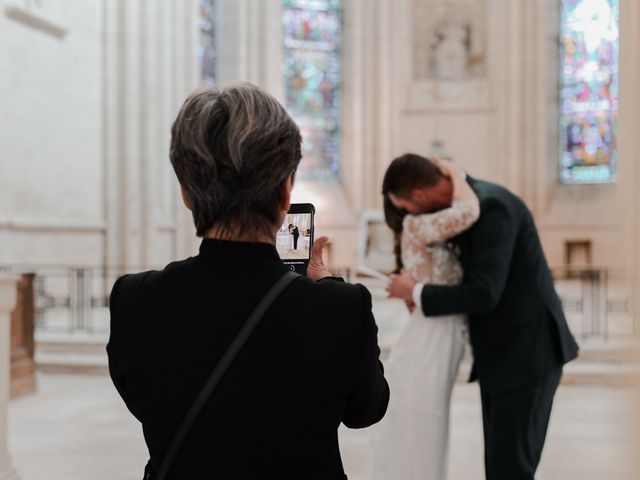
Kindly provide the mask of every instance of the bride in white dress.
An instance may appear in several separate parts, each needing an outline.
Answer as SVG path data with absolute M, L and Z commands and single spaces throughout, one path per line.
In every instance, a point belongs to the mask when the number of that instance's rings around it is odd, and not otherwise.
M 374 480 L 445 480 L 447 476 L 450 399 L 466 344 L 466 321 L 465 316 L 427 317 L 416 307 L 397 344 L 392 349 L 385 375 L 390 383 L 391 395 L 388 411 L 374 435 L 372 472 Z M 397 240 L 396 254 L 404 268 L 416 281 L 428 284 L 450 285 L 461 283 L 463 271 L 453 248 L 447 241 L 472 226 L 479 216 L 479 201 L 466 181 L 464 173 L 456 167 L 444 163 L 441 167 L 452 179 L 454 195 L 451 207 L 431 214 L 401 216 L 401 212 L 385 200 L 385 215 L 389 224 L 396 232 Z

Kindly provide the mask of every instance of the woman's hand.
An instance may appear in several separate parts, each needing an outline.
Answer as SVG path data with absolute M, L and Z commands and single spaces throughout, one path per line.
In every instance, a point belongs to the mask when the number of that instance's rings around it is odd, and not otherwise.
M 466 175 L 463 169 L 449 161 L 448 161 L 435 157 L 431 159 L 435 165 L 439 168 L 443 175 L 450 178 L 453 186 L 453 198 L 458 200 L 470 198 L 473 193 L 466 181 Z
M 307 277 L 315 281 L 327 277 L 331 277 L 332 275 L 328 269 L 324 264 L 323 259 L 323 250 L 325 246 L 329 241 L 328 237 L 324 236 L 315 240 L 312 249 L 310 261 L 307 268 Z
M 443 175 L 449 177 L 453 180 L 457 178 L 464 178 L 464 173 L 462 169 L 458 166 L 451 162 L 437 157 L 432 157 L 432 162 L 436 165 Z

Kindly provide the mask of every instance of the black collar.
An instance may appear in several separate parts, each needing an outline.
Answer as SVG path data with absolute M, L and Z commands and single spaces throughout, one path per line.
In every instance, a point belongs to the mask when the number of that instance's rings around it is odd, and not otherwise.
M 256 242 L 246 242 L 211 239 L 204 239 L 202 241 L 199 250 L 200 256 L 204 258 L 214 258 L 218 260 L 242 259 L 243 262 L 270 261 L 281 262 L 280 258 L 274 245 L 268 243 Z

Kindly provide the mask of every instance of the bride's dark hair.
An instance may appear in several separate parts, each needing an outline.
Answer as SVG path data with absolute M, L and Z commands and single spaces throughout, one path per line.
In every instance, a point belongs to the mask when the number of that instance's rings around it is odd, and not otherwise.
M 394 233 L 394 252 L 396 263 L 396 271 L 399 272 L 403 267 L 401 256 L 402 223 L 407 212 L 394 206 L 389 197 L 389 192 L 402 198 L 408 198 L 412 189 L 433 186 L 441 179 L 442 173 L 435 163 L 428 158 L 415 154 L 407 153 L 393 160 L 389 166 L 384 176 L 382 192 L 384 197 L 384 209 L 385 221 Z
M 403 269 L 401 243 L 403 220 L 407 213 L 405 210 L 397 208 L 391 201 L 387 195 L 384 195 L 384 212 L 385 222 L 393 232 L 394 236 L 394 249 L 393 249 L 396 265 L 396 269 L 394 273 L 398 273 Z

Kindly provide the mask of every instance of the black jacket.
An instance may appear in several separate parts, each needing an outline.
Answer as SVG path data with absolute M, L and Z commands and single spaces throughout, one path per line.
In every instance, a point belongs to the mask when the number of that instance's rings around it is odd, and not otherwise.
M 426 315 L 467 314 L 469 319 L 470 337 L 475 361 L 472 376 L 478 378 L 482 387 L 489 392 L 505 391 L 537 380 L 556 367 L 577 357 L 578 347 L 569 329 L 545 258 L 532 215 L 520 199 L 501 186 L 469 178 L 469 183 L 480 199 L 480 218 L 471 228 L 453 240 L 459 251 L 464 273 L 463 283 L 455 286 L 425 286 L 421 297 L 423 310 Z
M 377 327 L 371 311 L 371 296 L 364 287 L 329 278 L 316 283 L 300 277 L 278 298 L 241 351 L 200 416 L 177 457 L 169 479 L 223 478 L 228 479 L 270 478 L 345 479 L 339 451 L 337 430 L 341 422 L 352 428 L 363 428 L 378 422 L 385 413 L 390 393 L 378 358 Z M 283 266 L 273 245 L 203 240 L 198 256 L 168 265 L 164 270 L 122 277 L 115 283 L 111 296 L 111 336 L 107 347 L 111 378 L 130 411 L 141 423 L 153 466 L 157 470 L 169 442 L 196 394 L 258 301 L 289 267 Z M 142 284 L 136 293 L 134 284 Z

